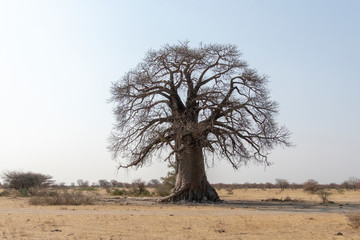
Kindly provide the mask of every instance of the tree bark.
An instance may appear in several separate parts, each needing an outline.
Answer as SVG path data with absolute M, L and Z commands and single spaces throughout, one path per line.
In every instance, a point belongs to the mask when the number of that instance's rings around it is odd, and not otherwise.
M 191 140 L 182 143 L 182 150 L 177 154 L 176 161 L 176 181 L 174 191 L 170 196 L 161 199 L 161 201 L 172 201 L 203 202 L 208 201 L 215 202 L 220 200 L 218 195 L 215 189 L 211 186 L 207 180 L 204 163 L 204 158 L 202 148 L 195 140 Z

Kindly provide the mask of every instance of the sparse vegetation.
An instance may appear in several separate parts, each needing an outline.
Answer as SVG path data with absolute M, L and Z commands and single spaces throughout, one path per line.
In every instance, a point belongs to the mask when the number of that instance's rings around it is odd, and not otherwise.
M 233 189 L 235 188 L 231 187 L 228 187 L 230 188 L 226 188 L 227 193 L 228 195 L 232 195 L 233 193 Z
M 320 189 L 322 190 L 318 190 L 316 193 L 320 198 L 321 199 L 323 204 L 330 203 L 328 199 L 329 196 L 333 194 L 328 190 L 326 189 Z
M 170 170 L 167 174 L 167 176 L 163 177 L 160 178 L 163 184 L 167 185 L 168 188 L 171 189 L 175 188 L 176 177 L 175 168 L 174 164 L 171 163 L 167 166 L 172 169 L 171 170 L 171 172 Z
M 355 177 L 350 177 L 348 180 L 343 182 L 341 186 L 343 186 L 341 187 L 347 190 L 355 190 L 355 191 L 360 189 L 360 179 Z
M 100 187 L 107 189 L 111 187 L 111 183 L 104 179 L 102 179 L 98 181 Z
M 355 229 L 360 229 L 360 212 L 352 212 L 354 213 L 350 213 L 346 214 L 347 219 L 349 222 L 349 226 L 350 226 Z
M 162 183 L 157 179 L 152 179 L 147 183 L 147 187 L 152 188 L 156 188 Z
M 87 181 L 82 179 L 78 179 L 77 182 L 78 186 L 84 188 L 90 187 L 89 186 L 89 181 Z
M 269 202 L 300 202 L 300 200 L 296 199 L 292 199 L 291 197 L 287 196 L 283 199 L 283 198 L 278 199 L 280 198 L 270 198 L 263 200 L 260 201 Z
M 77 187 L 76 190 L 81 191 L 94 191 L 98 190 L 98 188 L 93 186 L 90 186 L 86 187 Z
M 146 183 L 140 179 L 137 179 L 133 181 L 131 185 L 126 184 L 127 187 L 128 185 L 128 190 L 124 189 L 116 189 L 108 191 L 111 195 L 132 196 L 149 196 L 151 195 L 149 191 L 146 188 Z
M 4 190 L 0 193 L 0 197 L 8 196 L 23 197 L 48 198 L 62 194 L 60 190 L 70 190 L 74 192 L 84 192 L 85 195 L 89 195 L 85 192 L 96 192 L 102 188 L 106 190 L 107 194 L 119 196 L 129 196 L 144 197 L 155 196 L 164 197 L 169 195 L 173 192 L 175 181 L 175 169 L 171 169 L 165 177 L 161 178 L 161 182 L 156 179 L 152 179 L 146 183 L 146 182 L 140 179 L 136 179 L 132 183 L 120 182 L 113 180 L 109 181 L 104 179 L 99 180 L 96 184 L 89 185 L 89 181 L 81 179 L 77 180 L 77 187 L 74 183 L 67 187 L 64 183 L 54 184 L 51 177 L 46 175 L 29 172 L 25 173 L 17 172 L 8 172 L 2 176 L 6 180 L 2 186 L 2 189 L 13 188 L 17 191 L 12 191 Z M 230 184 L 218 183 L 213 185 L 216 189 L 225 191 L 226 195 L 234 195 L 235 190 L 244 189 L 260 189 L 264 191 L 276 188 L 282 192 L 286 189 L 294 190 L 302 188 L 306 192 L 316 195 L 320 198 L 323 204 L 332 203 L 328 197 L 335 192 L 339 194 L 345 194 L 345 189 L 357 191 L 357 187 L 358 178 L 353 177 L 341 184 L 332 183 L 330 184 L 319 184 L 315 179 L 310 179 L 302 184 L 290 183 L 284 179 L 277 179 L 275 184 L 269 182 L 265 183 L 245 183 L 241 184 L 237 183 Z M 295 201 L 292 199 L 285 199 L 283 195 L 279 200 L 275 197 L 261 201 L 288 201 L 286 200 Z M 44 195 L 44 191 L 53 191 L 55 188 L 57 192 L 54 196 Z M 46 200 L 37 200 L 40 201 L 55 201 L 54 199 Z M 16 178 L 16 182 L 11 180 Z M 46 188 L 51 185 L 51 189 Z M 22 183 L 20 179 L 27 184 Z M 39 186 L 37 187 L 29 187 L 31 186 Z M 64 195 L 69 194 L 64 192 Z
M 150 194 L 150 193 L 146 188 L 146 183 L 140 179 L 137 179 L 132 182 L 132 187 L 131 192 L 130 190 L 131 195 L 138 196 L 149 196 Z
M 127 195 L 127 191 L 124 189 L 116 189 L 110 192 L 112 193 L 110 194 L 115 195 Z
M 29 203 L 32 205 L 90 205 L 94 204 L 96 200 L 96 196 L 93 194 L 86 194 L 80 191 L 69 191 L 65 189 L 66 190 L 58 191 L 45 191 L 36 196 L 30 198 Z

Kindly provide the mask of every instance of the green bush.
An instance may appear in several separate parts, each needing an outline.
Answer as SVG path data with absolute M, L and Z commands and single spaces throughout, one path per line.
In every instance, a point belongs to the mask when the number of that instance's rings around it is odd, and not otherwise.
M 171 189 L 175 187 L 176 179 L 176 174 L 174 169 L 173 171 L 169 171 L 167 174 L 167 176 L 159 178 L 162 180 L 162 183 L 168 185 L 169 188 Z
M 111 194 L 114 195 L 127 195 L 127 191 L 124 189 L 116 189 L 112 191 Z
M 97 191 L 98 189 L 98 188 L 90 186 L 81 186 L 77 188 L 76 189 L 76 190 L 83 191 Z
M 9 196 L 10 195 L 10 191 L 5 191 L 7 190 L 0 192 L 0 197 Z
M 21 188 L 23 189 L 19 189 L 18 192 L 19 196 L 22 197 L 26 197 L 30 196 L 30 192 L 28 188 Z

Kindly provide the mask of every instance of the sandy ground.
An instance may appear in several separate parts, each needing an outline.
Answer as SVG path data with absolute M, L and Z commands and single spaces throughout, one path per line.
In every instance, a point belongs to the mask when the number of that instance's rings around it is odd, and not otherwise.
M 336 203 L 329 206 L 320 205 L 320 199 L 316 196 L 307 194 L 300 190 L 288 190 L 281 192 L 276 189 L 268 190 L 251 189 L 247 190 L 234 190 L 234 194 L 228 194 L 225 190 L 219 191 L 220 197 L 226 201 L 221 204 L 190 204 L 186 205 L 168 204 L 158 204 L 152 199 L 116 198 L 103 194 L 101 202 L 95 205 L 85 206 L 29 206 L 27 198 L 0 197 L 0 239 L 134 239 L 260 239 L 268 240 L 277 239 L 360 239 L 360 230 L 351 229 L 344 213 L 360 210 L 360 192 L 352 192 L 346 191 L 342 193 L 335 192 L 328 198 Z M 275 203 L 260 201 L 271 198 L 284 199 L 288 197 L 297 201 L 291 202 Z

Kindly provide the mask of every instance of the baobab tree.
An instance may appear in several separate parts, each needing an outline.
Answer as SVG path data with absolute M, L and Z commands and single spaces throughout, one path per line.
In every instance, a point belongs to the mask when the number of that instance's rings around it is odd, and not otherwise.
M 182 42 L 176 45 L 165 45 L 159 50 L 150 50 L 143 61 L 112 85 L 110 102 L 113 102 L 116 121 L 111 135 L 109 148 L 113 154 L 114 159 L 119 160 L 119 168 L 139 167 L 151 161 L 153 157 L 159 157 L 166 161 L 171 161 L 175 164 L 176 182 L 173 193 L 161 201 L 173 200 L 199 201 L 219 201 L 218 193 L 209 183 L 206 176 L 205 164 L 209 157 L 221 157 L 227 159 L 235 170 L 250 161 L 268 164 L 267 154 L 278 145 L 289 146 L 289 131 L 283 126 L 279 126 L 275 119 L 278 112 L 278 104 L 269 98 L 266 76 L 260 75 L 243 60 L 236 46 L 216 44 L 201 44 L 195 49 L 187 42 Z

